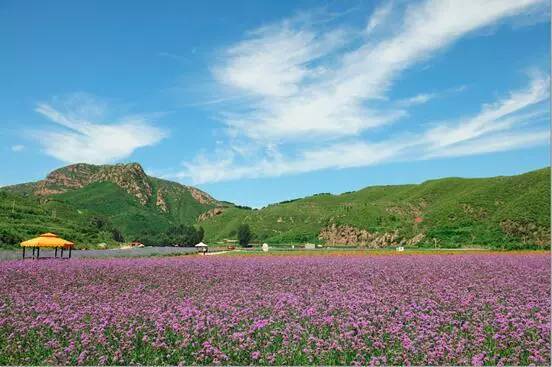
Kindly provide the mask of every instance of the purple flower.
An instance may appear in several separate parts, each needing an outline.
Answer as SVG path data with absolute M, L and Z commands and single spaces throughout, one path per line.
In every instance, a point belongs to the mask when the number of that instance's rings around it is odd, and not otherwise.
M 239 365 L 259 363 L 287 365 L 301 364 L 354 365 L 472 365 L 492 364 L 511 365 L 550 365 L 550 287 L 551 261 L 548 253 L 476 254 L 391 256 L 283 256 L 203 257 L 54 261 L 0 261 L 0 337 L 9 348 L 2 351 L 1 361 L 11 365 L 134 364 L 163 365 Z M 34 349 L 46 353 L 28 353 Z

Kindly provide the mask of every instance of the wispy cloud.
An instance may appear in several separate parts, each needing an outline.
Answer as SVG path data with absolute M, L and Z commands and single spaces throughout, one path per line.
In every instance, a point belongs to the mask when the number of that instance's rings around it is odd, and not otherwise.
M 51 128 L 40 131 L 34 133 L 34 137 L 39 141 L 45 153 L 55 158 L 68 163 L 82 162 L 102 164 L 116 161 L 130 156 L 136 149 L 156 144 L 168 134 L 155 126 L 143 116 L 135 115 L 128 115 L 120 117 L 110 122 L 103 121 L 107 114 L 108 106 L 89 95 L 83 94 L 75 94 L 68 98 L 61 99 L 57 98 L 51 103 L 38 103 L 34 110 L 59 126 L 57 129 Z
M 485 134 L 509 129 L 520 122 L 520 120 L 530 120 L 534 115 L 513 115 L 514 113 L 525 109 L 549 98 L 549 85 L 550 81 L 549 77 L 535 76 L 532 80 L 529 86 L 525 89 L 513 92 L 506 98 L 492 104 L 483 106 L 482 112 L 475 117 L 453 124 L 442 124 L 430 130 L 426 134 L 426 140 L 436 147 L 449 146 L 467 140 L 473 139 Z
M 533 79 L 528 87 L 519 91 L 512 92 L 509 97 L 492 104 L 483 106 L 480 113 L 471 117 L 467 117 L 456 122 L 434 128 L 430 128 L 421 133 L 407 133 L 397 138 L 390 138 L 375 142 L 356 140 L 348 140 L 312 149 L 302 149 L 295 155 L 273 154 L 269 157 L 244 163 L 236 163 L 236 152 L 219 152 L 221 159 L 209 160 L 204 157 L 193 162 L 185 163 L 185 170 L 176 174 L 175 177 L 191 179 L 196 183 L 204 183 L 247 178 L 268 177 L 307 172 L 324 169 L 335 169 L 366 166 L 393 161 L 404 161 L 481 154 L 523 148 L 547 143 L 549 138 L 549 130 L 545 128 L 532 127 L 528 129 L 526 125 L 539 117 L 548 116 L 549 111 L 541 107 L 542 102 L 549 98 L 548 90 L 544 87 L 548 82 L 548 77 Z
M 540 130 L 532 131 L 510 132 L 499 133 L 465 141 L 451 146 L 446 149 L 440 149 L 429 153 L 423 158 L 434 158 L 453 157 L 474 155 L 519 149 L 541 145 L 548 143 L 550 138 L 550 132 L 547 130 Z
M 308 65 L 346 42 L 345 33 L 339 30 L 323 34 L 316 33 L 305 26 L 297 30 L 291 21 L 285 21 L 280 24 L 261 28 L 251 33 L 249 38 L 227 49 L 224 54 L 224 62 L 214 68 L 215 77 L 222 83 L 251 94 L 272 97 L 284 97 L 294 95 L 300 91 L 301 83 L 309 78 L 314 78 L 325 71 L 321 68 L 313 68 Z
M 25 148 L 25 146 L 20 144 L 16 144 L 18 145 L 13 145 L 11 146 L 11 150 L 14 152 L 20 152 L 24 150 Z
M 425 103 L 436 97 L 436 93 L 423 93 L 407 99 L 396 101 L 385 109 L 379 102 L 388 99 L 388 93 L 403 72 L 441 51 L 465 35 L 509 18 L 530 13 L 537 7 L 542 7 L 544 0 L 471 0 L 459 1 L 428 0 L 409 4 L 385 5 L 375 10 L 363 29 L 317 28 L 293 18 L 250 32 L 244 40 L 225 49 L 222 61 L 213 67 L 215 79 L 232 93 L 246 96 L 240 102 L 217 111 L 229 134 L 227 152 L 211 158 L 202 157 L 184 164 L 185 169 L 177 176 L 190 178 L 196 183 L 251 177 L 271 176 L 322 169 L 368 165 L 400 158 L 416 148 L 417 157 L 438 156 L 441 149 L 496 133 L 507 131 L 519 122 L 509 115 L 548 97 L 543 88 L 547 78 L 535 78 L 530 87 L 492 105 L 484 106 L 480 115 L 457 123 L 445 122 L 422 133 L 404 133 L 404 137 L 375 140 L 369 138 L 369 130 L 398 122 L 408 114 L 408 108 Z M 256 147 L 254 155 L 244 156 L 231 149 L 236 143 Z M 381 27 L 389 18 L 400 19 L 396 27 Z M 536 140 L 520 139 L 516 147 Z M 320 149 L 308 148 L 314 140 Z
M 432 93 L 423 93 L 412 97 L 397 101 L 397 105 L 401 107 L 410 107 L 412 106 L 424 104 L 428 102 L 436 97 L 436 94 Z
M 374 10 L 367 23 L 365 30 L 365 35 L 370 35 L 380 27 L 384 24 L 391 14 L 393 3 L 392 1 L 385 1 L 384 4 Z

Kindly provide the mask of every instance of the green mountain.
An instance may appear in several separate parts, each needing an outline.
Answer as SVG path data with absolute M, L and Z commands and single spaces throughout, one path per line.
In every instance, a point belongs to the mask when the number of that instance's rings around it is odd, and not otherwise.
M 0 189 L 0 243 L 10 244 L 40 233 L 49 231 L 57 233 L 83 245 L 120 240 L 119 233 L 126 240 L 139 239 L 144 232 L 154 233 L 165 232 L 171 228 L 182 224 L 191 225 L 196 223 L 198 216 L 216 207 L 227 207 L 232 204 L 219 202 L 201 190 L 146 175 L 139 164 L 132 164 L 105 165 L 75 164 L 58 169 L 52 172 L 43 180 L 36 182 L 4 187 Z
M 371 247 L 396 246 L 400 245 L 439 246 L 485 245 L 510 248 L 519 247 L 542 247 L 550 245 L 550 167 L 516 176 L 474 179 L 448 178 L 428 181 L 418 185 L 375 186 L 339 195 L 321 194 L 271 205 L 259 210 L 250 210 L 234 207 L 220 209 L 217 214 L 200 221 L 205 230 L 207 240 L 215 241 L 227 238 L 235 238 L 237 225 L 244 223 L 249 224 L 258 241 L 272 243 L 290 243 L 313 242 L 341 245 L 363 245 Z
M 271 205 L 257 210 L 217 200 L 198 189 L 146 175 L 139 163 L 111 165 L 74 164 L 51 172 L 44 180 L 0 188 L 0 245 L 13 245 L 24 239 L 45 232 L 54 232 L 86 248 L 104 242 L 143 240 L 147 243 L 162 243 L 168 234 L 194 235 L 187 226 L 203 227 L 207 241 L 219 241 L 236 238 L 236 229 L 241 223 L 251 226 L 256 241 L 272 243 L 296 243 L 313 242 L 345 246 L 362 245 L 369 247 L 406 246 L 446 246 L 485 245 L 508 248 L 525 247 L 547 247 L 550 243 L 550 167 L 516 176 L 474 179 L 448 178 L 428 181 L 418 185 L 375 186 L 339 195 L 321 194 Z

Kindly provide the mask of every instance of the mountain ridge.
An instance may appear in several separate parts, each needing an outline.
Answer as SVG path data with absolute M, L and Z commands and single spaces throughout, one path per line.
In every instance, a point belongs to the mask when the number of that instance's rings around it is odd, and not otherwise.
M 451 177 L 427 180 L 419 184 L 369 186 L 359 190 L 337 194 L 322 193 L 272 204 L 260 209 L 253 209 L 218 200 L 200 189 L 147 175 L 138 163 L 107 165 L 99 166 L 81 163 L 59 168 L 51 172 L 42 180 L 0 188 L 0 243 L 14 243 L 21 238 L 43 232 L 56 231 L 78 241 L 89 243 L 113 241 L 118 231 L 128 240 L 139 239 L 168 231 L 180 225 L 202 226 L 208 241 L 219 241 L 236 237 L 235 229 L 241 224 L 250 224 L 257 241 L 273 243 L 291 243 L 314 242 L 346 246 L 359 245 L 370 247 L 405 246 L 509 245 L 542 247 L 550 243 L 550 167 L 514 176 L 499 176 L 488 178 L 469 178 Z

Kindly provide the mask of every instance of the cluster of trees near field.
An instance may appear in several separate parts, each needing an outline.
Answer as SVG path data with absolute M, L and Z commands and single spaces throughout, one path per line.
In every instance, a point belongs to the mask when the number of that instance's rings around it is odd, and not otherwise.
M 204 235 L 204 231 L 202 227 L 198 228 L 182 224 L 180 225 L 169 228 L 166 232 L 150 231 L 145 232 L 135 238 L 134 240 L 138 241 L 148 246 L 165 246 L 169 245 L 186 246 L 193 246 L 203 240 Z
M 148 246 L 193 246 L 203 240 L 205 233 L 203 227 L 195 227 L 182 224 L 178 226 L 172 227 L 167 232 L 152 232 L 154 231 L 145 232 L 134 239 Z M 248 224 L 240 224 L 236 229 L 235 234 L 240 245 L 245 246 L 249 245 L 255 236 Z

